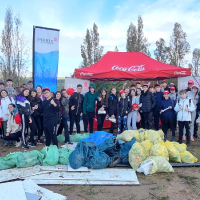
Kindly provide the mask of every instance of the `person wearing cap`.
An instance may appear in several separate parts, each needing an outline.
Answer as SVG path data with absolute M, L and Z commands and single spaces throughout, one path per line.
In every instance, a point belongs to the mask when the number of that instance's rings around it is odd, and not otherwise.
M 132 110 L 128 115 L 127 124 L 128 130 L 137 130 L 137 125 L 136 127 L 137 119 L 137 112 L 139 109 L 139 97 L 138 99 L 136 95 L 136 91 L 135 89 L 131 89 L 130 96 L 130 100 L 132 107 L 134 104 L 134 108 L 132 108 Z M 131 127 L 131 123 L 132 121 L 132 125 Z
M 170 98 L 176 101 L 178 100 L 178 94 L 176 93 L 176 89 L 173 85 L 171 88 L 170 86 L 170 91 L 169 96 Z
M 148 91 L 148 87 L 149 87 L 148 83 L 144 83 L 143 86 L 143 91 L 145 91 L 141 94 L 140 99 L 140 104 L 142 105 L 141 108 L 140 108 L 143 114 L 144 119 L 145 123 L 145 129 L 153 129 L 153 110 L 156 105 L 156 101 L 154 95 Z
M 190 145 L 190 124 L 192 119 L 191 116 L 191 112 L 193 112 L 196 108 L 193 102 L 190 98 L 187 98 L 186 90 L 182 90 L 179 92 L 180 96 L 180 100 L 176 103 L 176 105 L 174 109 L 177 113 L 177 118 L 179 129 L 179 138 L 178 142 L 181 144 L 182 143 L 183 135 L 183 130 L 185 127 L 186 131 L 186 140 L 187 138 L 186 144 L 189 145 Z
M 117 115 L 118 99 L 116 93 L 116 87 L 112 87 L 111 89 L 111 93 L 108 99 L 108 113 L 109 117 L 113 119 L 117 119 Z M 116 125 L 116 123 L 111 122 L 110 132 L 108 132 L 113 134 L 114 129 Z
M 153 95 L 155 92 L 155 87 L 149 86 L 149 93 L 150 91 Z
M 162 118 L 162 127 L 164 134 L 164 141 L 168 140 L 167 139 L 167 132 L 169 128 L 170 128 L 172 132 L 172 136 L 171 141 L 175 141 L 176 140 L 175 135 L 175 119 L 176 115 L 174 110 L 175 104 L 176 106 L 176 101 L 172 99 L 169 98 L 169 92 L 168 90 L 164 90 L 163 92 L 164 100 L 161 101 L 160 107 L 160 111 Z
M 154 85 L 154 87 L 156 91 L 154 94 L 154 96 L 156 100 L 156 105 L 154 109 L 154 116 L 155 128 L 158 132 L 159 128 L 159 120 L 161 119 L 160 112 L 160 107 L 161 103 L 164 98 L 163 97 L 163 93 L 161 91 L 160 83 L 159 85 L 158 83 Z
M 122 132 L 121 131 L 121 127 L 123 123 L 123 130 L 127 130 L 127 115 L 131 112 L 132 106 L 131 101 L 130 103 L 130 99 L 126 98 L 125 90 L 123 89 L 122 88 L 119 92 L 119 93 L 121 97 L 118 102 L 117 112 L 118 120 L 118 133 Z
M 22 92 L 16 96 L 16 104 L 18 109 L 18 113 L 20 114 L 22 121 L 22 137 L 23 143 L 22 148 L 29 149 L 29 147 L 36 147 L 36 146 L 34 139 L 35 134 L 36 136 L 37 128 L 35 122 L 32 116 L 31 117 L 32 112 L 31 107 L 29 99 L 28 101 L 30 91 L 28 88 L 24 88 Z M 28 128 L 28 126 L 29 126 L 31 130 L 30 135 L 30 137 L 28 143 L 27 145 L 26 138 L 26 133 L 25 133 Z
M 81 93 L 83 88 L 81 84 L 78 84 L 77 87 L 76 92 L 74 92 L 72 96 L 70 98 L 70 109 L 69 113 L 70 117 L 70 136 L 73 132 L 74 122 L 76 125 L 76 132 L 80 134 L 80 121 L 81 117 L 83 114 L 83 107 L 84 97 Z
M 140 81 L 136 81 L 136 89 L 140 88 L 142 91 L 141 82 Z
M 60 110 L 60 108 L 59 103 L 57 99 L 51 97 L 51 93 L 49 88 L 48 87 L 44 87 L 42 90 L 43 93 L 45 97 L 45 99 L 42 103 L 43 122 L 43 126 L 46 139 L 46 146 L 50 146 L 52 141 L 53 145 L 54 145 L 58 146 L 58 142 L 56 133 L 57 125 L 57 121 L 58 113 Z
M 7 79 L 6 81 L 7 87 L 4 89 L 8 92 L 8 96 L 13 98 L 14 99 L 15 98 L 14 93 L 13 83 L 12 79 Z
M 166 80 L 162 80 L 161 85 L 161 91 L 162 93 L 165 89 L 166 90 L 170 91 L 169 87 L 167 85 L 167 81 Z
M 135 84 L 131 84 L 130 89 L 136 89 L 136 85 Z
M 196 109 L 195 110 L 191 112 L 191 116 L 190 131 L 190 137 L 191 135 L 190 139 L 193 143 L 194 139 L 194 128 L 196 124 L 196 116 L 197 112 L 196 114 L 197 105 L 199 97 L 198 93 L 199 91 L 199 87 L 197 85 L 193 85 L 192 88 L 191 92 L 189 93 L 187 93 L 187 98 L 190 98 L 192 101 Z M 185 129 L 183 135 L 183 140 L 186 140 L 185 133 Z
M 84 126 L 84 130 L 86 134 L 88 131 L 88 123 L 89 121 L 90 133 L 93 133 L 93 123 L 95 115 L 95 104 L 97 99 L 101 100 L 98 94 L 95 90 L 96 88 L 94 84 L 92 82 L 89 87 L 89 92 L 86 93 L 84 97 L 83 108 Z
M 189 80 L 188 82 L 188 86 L 186 90 L 186 92 L 191 92 L 192 88 L 193 84 L 194 86 L 194 81 L 193 80 Z

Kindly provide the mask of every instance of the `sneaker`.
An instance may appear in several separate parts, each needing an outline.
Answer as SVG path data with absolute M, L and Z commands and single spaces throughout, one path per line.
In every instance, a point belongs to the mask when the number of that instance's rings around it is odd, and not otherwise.
M 7 141 L 3 144 L 6 146 L 10 145 L 10 141 Z
M 36 147 L 36 144 L 34 143 L 28 143 L 28 146 L 31 147 Z
M 40 140 L 39 141 L 38 139 L 37 144 L 44 144 L 44 142 Z
M 186 141 L 186 136 L 184 134 L 182 140 L 185 141 Z
M 176 141 L 180 144 L 182 144 L 182 141 L 180 140 Z
M 22 145 L 22 141 L 21 140 L 18 142 L 16 142 L 15 147 L 20 147 Z
M 65 144 L 69 144 L 72 145 L 73 143 L 69 141 Z
M 24 144 L 23 143 L 22 148 L 27 149 L 29 149 L 28 145 Z

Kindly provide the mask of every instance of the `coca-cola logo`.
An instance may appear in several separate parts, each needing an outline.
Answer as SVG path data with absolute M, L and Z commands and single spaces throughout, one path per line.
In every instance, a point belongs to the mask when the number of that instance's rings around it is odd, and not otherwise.
M 178 72 L 176 71 L 175 70 L 174 75 L 186 75 L 186 71 L 182 71 Z
M 80 72 L 80 76 L 93 76 L 93 73 L 88 73 Z
M 143 65 L 139 65 L 128 67 L 119 67 L 118 65 L 114 65 L 111 69 L 113 70 L 124 71 L 130 71 L 128 72 L 135 71 L 144 71 L 145 70 L 145 66 L 144 68 L 145 64 L 141 64 Z

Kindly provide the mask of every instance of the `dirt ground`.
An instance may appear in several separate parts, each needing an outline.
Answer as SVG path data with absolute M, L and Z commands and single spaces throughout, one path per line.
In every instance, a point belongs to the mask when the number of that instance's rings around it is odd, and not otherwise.
M 42 185 L 42 187 L 52 190 L 54 192 L 67 196 L 67 200 L 146 200 L 150 199 L 161 200 L 200 200 L 200 167 L 180 167 L 178 168 L 174 168 L 175 172 L 173 173 L 158 173 L 153 175 L 147 176 L 137 173 L 138 179 L 140 183 L 140 186 L 103 186 L 81 185 Z M 25 151 L 21 148 L 9 147 L 3 147 L 4 141 L 0 139 L 0 156 L 2 157 L 7 155 L 8 153 L 18 151 Z M 195 139 L 195 140 L 188 149 L 193 155 L 197 157 L 200 162 L 200 140 Z M 35 150 L 33 149 L 41 150 L 44 145 L 39 145 L 35 148 L 31 148 L 30 150 Z M 119 171 L 120 174 L 120 168 Z

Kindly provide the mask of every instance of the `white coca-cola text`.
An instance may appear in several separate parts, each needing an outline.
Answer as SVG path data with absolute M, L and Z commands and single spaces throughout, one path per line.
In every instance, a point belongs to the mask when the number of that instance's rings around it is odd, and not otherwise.
M 128 67 L 119 67 L 118 65 L 114 65 L 112 68 L 112 70 L 125 71 L 144 71 L 145 70 L 145 66 L 144 68 L 145 64 L 141 64 L 143 65 L 139 65 Z
M 93 76 L 93 73 L 88 73 L 80 72 L 80 76 Z
M 175 70 L 174 75 L 186 75 L 186 71 L 182 71 L 178 72 L 176 71 Z

